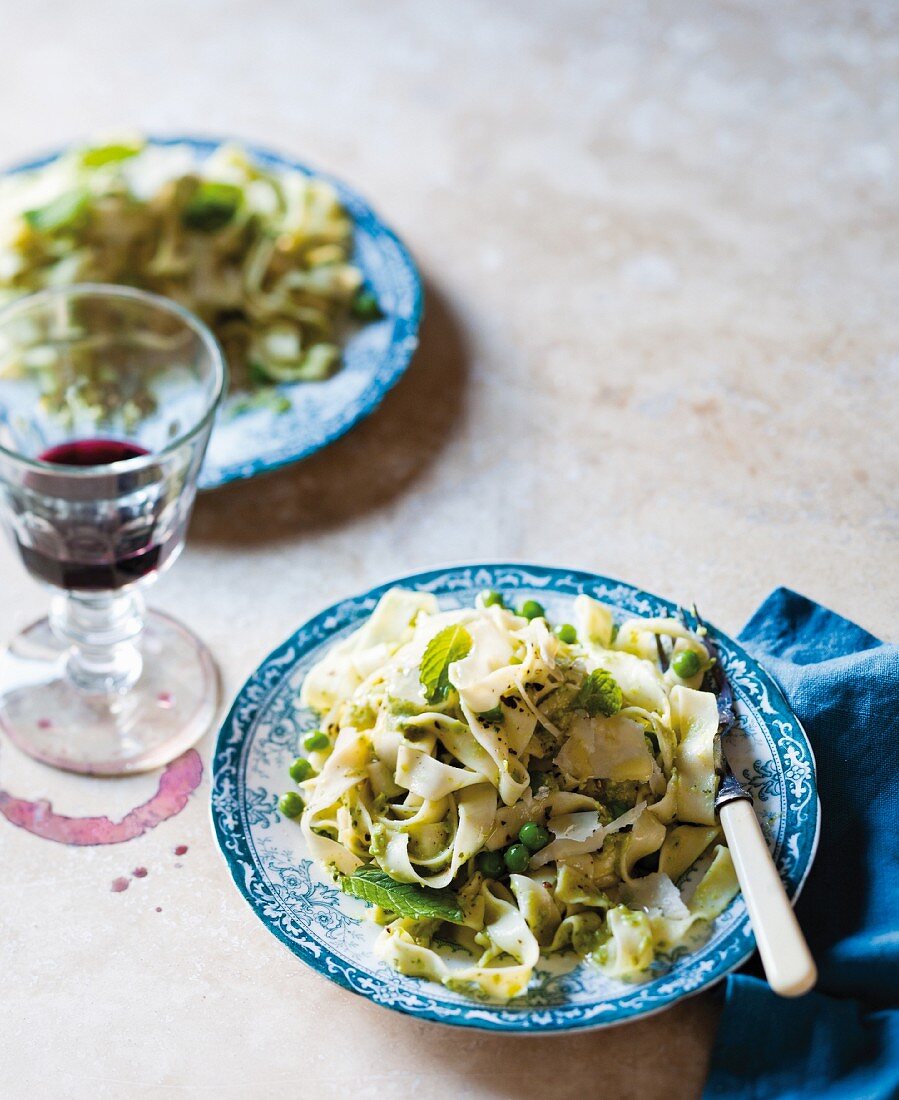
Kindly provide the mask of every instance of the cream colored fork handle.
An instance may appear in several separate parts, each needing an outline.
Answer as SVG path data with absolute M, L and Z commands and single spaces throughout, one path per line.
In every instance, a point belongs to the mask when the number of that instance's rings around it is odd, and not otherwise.
M 749 915 L 768 982 L 775 992 L 786 997 L 800 996 L 813 988 L 817 978 L 817 969 L 766 844 L 751 802 L 745 799 L 738 799 L 723 805 L 718 814 L 727 839 Z

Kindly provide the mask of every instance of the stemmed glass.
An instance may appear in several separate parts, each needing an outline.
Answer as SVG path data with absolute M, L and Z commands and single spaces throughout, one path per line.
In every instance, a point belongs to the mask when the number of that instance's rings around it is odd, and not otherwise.
M 214 716 L 218 700 L 218 674 L 208 649 L 193 633 L 169 616 L 144 610 L 143 589 L 172 564 L 182 548 L 200 468 L 216 410 L 226 385 L 226 369 L 220 348 L 202 322 L 169 300 L 127 287 L 85 284 L 48 290 L 16 301 L 0 310 L 0 512 L 29 572 L 53 591 L 49 615 L 23 630 L 0 656 L 0 726 L 24 752 L 47 763 L 73 771 L 104 775 L 146 770 L 168 762 L 202 736 Z

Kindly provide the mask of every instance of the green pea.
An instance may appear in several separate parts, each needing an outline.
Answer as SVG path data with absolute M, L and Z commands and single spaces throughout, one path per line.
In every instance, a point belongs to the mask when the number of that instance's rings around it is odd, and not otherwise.
M 300 783 L 309 778 L 313 773 L 314 769 L 308 760 L 299 756 L 294 761 L 290 767 L 289 772 L 290 776 L 295 782 Z
M 484 607 L 497 606 L 504 607 L 505 603 L 502 594 L 495 590 L 484 589 L 480 594 L 480 601 Z
M 503 855 L 506 866 L 511 873 L 523 873 L 527 868 L 529 864 L 531 854 L 528 848 L 522 842 L 508 846 Z
M 497 851 L 482 851 L 477 858 L 477 867 L 487 877 L 496 879 L 502 875 L 505 869 L 505 865 L 503 857 L 501 853 Z
M 564 623 L 557 626 L 554 631 L 556 635 L 563 643 L 571 645 L 577 642 L 577 632 L 574 626 L 568 623 Z
M 545 847 L 550 843 L 551 838 L 550 834 L 546 828 L 537 822 L 526 822 L 519 831 L 519 839 L 531 852 L 535 852 Z
M 287 817 L 292 819 L 298 817 L 303 811 L 305 804 L 303 799 L 297 792 L 291 791 L 282 795 L 279 801 L 279 808 L 282 814 Z
M 327 735 L 319 730 L 309 732 L 303 739 L 303 747 L 308 752 L 317 752 L 322 751 L 330 747 L 330 741 Z
M 530 599 L 524 602 L 520 610 L 519 614 L 523 617 L 529 620 L 545 616 L 545 609 L 538 601 Z
M 678 676 L 684 679 L 690 678 L 700 671 L 701 664 L 699 656 L 694 650 L 685 650 L 678 654 L 674 659 L 672 663 L 674 670 Z

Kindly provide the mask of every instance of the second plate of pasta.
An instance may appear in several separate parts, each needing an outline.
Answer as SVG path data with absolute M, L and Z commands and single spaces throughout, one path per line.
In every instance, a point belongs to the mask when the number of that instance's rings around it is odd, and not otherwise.
M 339 180 L 288 157 L 241 142 L 189 137 L 128 137 L 112 142 L 74 146 L 0 172 L 0 302 L 43 288 L 80 282 L 124 283 L 173 298 L 208 323 L 228 359 L 232 390 L 218 414 L 199 479 L 200 489 L 213 488 L 297 462 L 336 440 L 373 411 L 406 370 L 417 346 L 423 301 L 422 281 L 407 249 L 361 195 Z M 89 416 L 104 377 L 101 368 L 85 392 L 66 384 L 61 365 L 54 358 L 29 367 L 40 371 L 43 399 L 60 416 Z
M 216 833 L 237 884 L 268 928 L 308 964 L 340 984 L 381 1004 L 425 1018 L 494 1030 L 553 1031 L 608 1025 L 658 1010 L 720 978 L 752 952 L 752 937 L 727 850 L 715 825 L 711 746 L 717 714 L 704 675 L 710 661 L 701 635 L 680 624 L 670 603 L 608 578 L 551 568 L 484 564 L 415 575 L 341 603 L 306 623 L 263 663 L 239 695 L 221 732 L 214 762 L 213 811 Z M 740 726 L 727 743 L 732 765 L 749 789 L 789 891 L 797 893 L 814 857 L 819 815 L 811 750 L 775 684 L 734 641 L 714 633 L 739 703 Z

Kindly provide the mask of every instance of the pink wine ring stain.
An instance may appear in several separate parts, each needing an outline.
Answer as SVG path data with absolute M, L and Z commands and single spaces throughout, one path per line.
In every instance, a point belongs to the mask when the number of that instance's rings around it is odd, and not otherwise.
M 148 801 L 134 808 L 117 823 L 104 816 L 76 818 L 54 813 L 49 800 L 31 801 L 17 798 L 0 788 L 0 813 L 14 825 L 44 839 L 75 846 L 90 846 L 122 843 L 140 836 L 181 812 L 200 783 L 203 771 L 202 761 L 196 750 L 190 749 L 165 767 L 156 792 Z M 116 893 L 126 889 L 128 879 L 116 879 L 112 888 Z M 124 880 L 125 886 L 117 885 Z
M 146 867 L 141 866 L 136 868 L 132 871 L 132 876 L 137 879 L 142 879 L 147 877 L 148 871 Z

